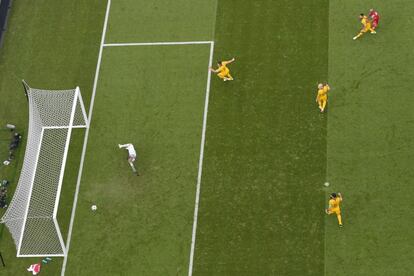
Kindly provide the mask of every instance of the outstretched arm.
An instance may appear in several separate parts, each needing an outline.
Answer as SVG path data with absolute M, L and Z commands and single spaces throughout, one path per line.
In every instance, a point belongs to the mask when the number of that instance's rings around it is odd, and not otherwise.
M 231 60 L 221 62 L 223 63 L 223 65 L 231 64 L 229 63 L 231 63 L 235 61 L 235 60 L 234 56 Z
M 118 144 L 119 148 L 126 148 L 130 146 L 132 144 L 129 143 L 127 144 L 123 144 L 125 145 Z

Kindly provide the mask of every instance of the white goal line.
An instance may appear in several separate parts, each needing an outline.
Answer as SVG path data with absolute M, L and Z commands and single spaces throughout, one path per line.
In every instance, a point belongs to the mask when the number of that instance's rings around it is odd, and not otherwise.
M 65 275 L 68 257 L 71 241 L 72 232 L 75 218 L 77 204 L 80 187 L 81 179 L 85 157 L 90 127 L 96 92 L 102 58 L 103 47 L 105 39 L 108 22 L 110 8 L 111 4 L 111 0 L 108 0 L 106 10 L 101 39 L 100 46 L 96 68 L 93 86 L 91 100 L 89 110 L 87 127 L 86 129 L 82 151 L 77 180 L 75 192 L 70 221 L 69 228 L 67 236 L 66 251 L 64 255 L 61 272 L 61 276 Z
M 184 41 L 180 42 L 152 42 L 132 43 L 107 43 L 102 46 L 107 47 L 111 47 L 130 46 L 150 46 L 179 45 L 188 45 L 211 44 L 214 42 L 212 41 Z

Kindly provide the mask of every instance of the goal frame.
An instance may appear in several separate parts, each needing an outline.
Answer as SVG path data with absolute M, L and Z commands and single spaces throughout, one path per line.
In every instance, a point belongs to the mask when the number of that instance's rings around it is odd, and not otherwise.
M 16 189 L 16 193 L 22 189 L 21 193 L 14 203 L 14 196 L 6 212 L 1 220 L 9 229 L 15 242 L 17 253 L 17 257 L 65 257 L 67 253 L 66 248 L 57 218 L 58 209 L 61 195 L 62 187 L 72 132 L 73 128 L 89 128 L 89 123 L 79 86 L 74 89 L 70 90 L 60 90 L 54 91 L 34 89 L 34 91 L 57 93 L 63 91 L 73 93 L 72 105 L 70 111 L 69 121 L 67 124 L 45 125 L 38 110 L 39 114 L 41 130 L 39 138 L 33 138 L 37 142 L 34 160 L 34 163 L 29 163 L 23 162 L 22 173 L 25 165 L 30 169 L 26 169 L 31 174 L 30 187 L 25 179 L 20 178 Z M 22 253 L 22 247 L 31 203 L 39 161 L 39 157 L 42 149 L 45 130 L 55 130 L 58 129 L 67 129 L 65 142 L 62 138 L 59 142 L 64 143 L 63 155 L 60 162 L 56 167 L 60 166 L 58 182 L 51 188 L 56 188 L 56 192 L 54 196 L 53 213 L 44 217 L 30 217 L 33 219 L 45 219 L 50 228 L 52 220 L 60 245 L 61 252 L 57 253 L 34 253 L 32 254 Z M 32 127 L 36 127 L 39 132 L 39 126 L 34 126 L 31 109 L 37 107 L 30 93 L 32 88 L 22 79 L 24 89 L 29 105 L 29 132 L 26 146 L 25 161 L 27 157 L 33 160 L 33 153 L 29 152 L 28 145 L 31 145 L 31 131 Z M 20 216 L 14 217 L 8 212 L 10 207 L 15 204 L 14 208 L 18 208 L 19 199 L 25 198 L 25 189 L 29 186 L 27 197 L 24 202 L 25 206 L 22 219 Z M 13 220 L 22 220 L 21 228 L 17 227 L 17 230 L 13 228 Z M 82 123 L 74 124 L 76 114 Z M 20 231 L 18 239 L 16 234 L 12 231 Z M 46 208 L 49 214 L 50 208 Z M 11 222 L 10 227 L 7 222 Z M 55 170 L 56 174 L 59 171 Z M 13 208 L 10 213 L 14 210 Z

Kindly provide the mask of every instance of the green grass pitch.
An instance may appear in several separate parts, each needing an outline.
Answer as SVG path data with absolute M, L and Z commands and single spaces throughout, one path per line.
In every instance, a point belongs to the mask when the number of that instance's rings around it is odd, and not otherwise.
M 211 44 L 124 46 L 103 48 L 91 122 L 69 252 L 64 275 L 188 275 L 206 92 L 210 89 L 196 235 L 191 275 L 305 275 L 408 276 L 414 274 L 414 266 L 411 261 L 414 222 L 411 202 L 414 195 L 413 175 L 414 99 L 412 91 L 414 76 L 412 1 L 267 0 L 257 1 L 182 0 L 172 1 L 112 0 L 104 43 L 124 43 L 214 41 L 213 66 L 217 60 L 237 58 L 230 66 L 234 81 L 222 82 L 213 74 L 208 80 Z M 20 80 L 25 78 L 32 87 L 61 89 L 79 86 L 88 111 L 90 106 L 107 1 L 81 1 L 22 0 L 13 3 L 3 46 L 0 50 L 0 128 L 8 123 L 16 124 L 26 140 L 28 108 Z M 67 240 L 85 134 L 85 130 L 75 130 L 71 142 L 57 220 Z M 7 229 L 0 224 L 0 249 L 7 267 L 0 267 L 0 275 L 28 275 L 25 269 L 40 258 L 15 258 L 15 247 Z M 356 41 L 352 40 L 360 28 L 358 15 L 376 7 L 382 18 L 376 35 L 367 34 Z M 343 192 L 343 228 L 339 229 L 335 217 L 324 214 L 329 192 Z M 16 186 L 24 155 L 24 140 L 14 162 L 8 167 L 0 166 L 0 180 L 7 177 L 12 183 L 11 193 Z M 315 101 L 317 82 L 326 82 L 331 86 L 327 113 L 320 114 Z M 141 176 L 134 176 L 126 160 L 126 151 L 118 148 L 116 144 L 133 142 L 138 152 L 137 166 Z M 41 275 L 61 275 L 64 258 L 53 258 L 52 262 L 44 266 Z M 0 129 L 0 162 L 7 154 L 8 130 Z M 92 204 L 99 206 L 94 213 L 90 208 Z M 330 187 L 322 186 L 328 180 Z

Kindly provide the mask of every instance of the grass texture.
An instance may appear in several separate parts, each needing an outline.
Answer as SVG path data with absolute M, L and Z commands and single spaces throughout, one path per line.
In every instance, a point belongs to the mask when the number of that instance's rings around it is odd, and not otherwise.
M 414 64 L 411 11 L 414 4 L 407 0 L 342 1 L 314 0 L 213 1 L 113 0 L 105 43 L 215 40 L 214 61 L 235 57 L 237 61 L 229 66 L 235 81 L 225 83 L 212 75 L 193 275 L 413 275 L 414 268 L 410 260 L 413 223 L 413 214 L 410 210 L 413 187 L 413 95 L 410 91 L 414 81 L 412 69 Z M 191 238 L 210 45 L 109 47 L 104 49 L 66 275 L 187 275 Z M 20 81 L 25 78 L 32 87 L 59 89 L 80 86 L 85 104 L 89 107 L 106 5 L 105 1 L 23 1 L 14 2 L 0 58 L 0 125 L 13 122 L 24 135 L 27 128 L 27 106 Z M 84 130 L 76 130 L 72 140 L 59 209 L 59 223 L 66 238 L 84 135 Z M 0 269 L 1 275 L 22 275 L 28 265 L 40 259 L 15 258 L 15 248 L 7 229 L 1 228 L 0 249 L 8 267 Z M 357 41 L 351 40 L 361 27 L 357 16 L 373 6 L 382 15 L 377 35 L 367 34 Z M 343 212 L 344 228 L 339 229 L 335 218 L 324 215 L 329 192 L 343 192 Z M 327 114 L 320 114 L 315 101 L 317 83 L 326 81 L 331 85 Z M 24 154 L 23 146 L 10 167 L 0 167 L 0 178 L 10 178 L 15 188 Z M 117 143 L 134 143 L 138 153 L 137 166 L 142 176 L 134 176 L 126 160 L 127 151 L 118 149 Z M 59 275 L 62 263 L 60 257 L 55 259 L 42 270 L 42 275 Z M 7 146 L 7 133 L 0 129 L 0 147 Z M 92 204 L 99 206 L 96 212 L 89 210 Z M 332 183 L 328 188 L 322 186 L 325 181 Z M 0 157 L 8 153 L 0 148 Z
M 201 196 L 199 224 L 196 248 L 195 275 L 319 275 L 323 274 L 324 232 L 322 211 L 324 204 L 324 193 L 320 184 L 324 182 L 326 161 L 326 114 L 319 114 L 315 100 L 316 81 L 327 81 L 328 7 L 326 1 L 269 1 L 253 2 L 221 1 L 218 5 L 215 39 L 216 43 L 215 60 L 236 58 L 235 63 L 230 65 L 235 81 L 224 83 L 217 78 L 213 79 L 207 131 L 207 138 Z M 318 17 L 308 15 L 316 12 L 320 13 Z M 298 17 L 304 20 L 291 20 Z

